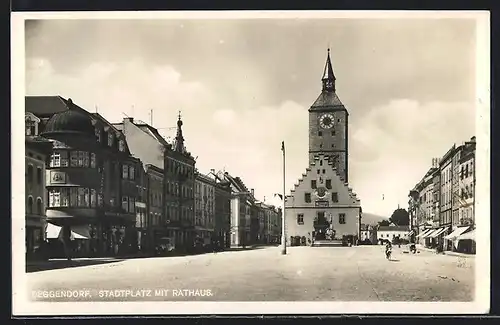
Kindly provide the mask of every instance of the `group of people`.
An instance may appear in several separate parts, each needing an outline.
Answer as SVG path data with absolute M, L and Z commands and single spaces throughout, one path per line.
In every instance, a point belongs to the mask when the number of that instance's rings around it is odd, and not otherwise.
M 387 241 L 385 247 L 385 254 L 387 259 L 390 259 L 392 254 L 392 245 L 390 241 Z M 410 243 L 409 248 L 410 253 L 416 254 L 416 247 L 415 243 Z M 397 246 L 400 247 L 400 245 Z

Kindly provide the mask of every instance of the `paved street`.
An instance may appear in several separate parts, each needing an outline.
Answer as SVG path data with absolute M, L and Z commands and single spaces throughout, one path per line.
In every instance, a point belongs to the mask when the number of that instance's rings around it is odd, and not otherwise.
M 403 248 L 394 248 L 393 261 L 386 261 L 383 246 L 362 246 L 358 247 L 331 247 L 327 248 L 293 247 L 288 249 L 288 255 L 282 256 L 278 247 L 272 247 L 253 250 L 179 257 L 123 260 L 104 264 L 28 273 L 28 287 L 43 296 L 43 290 L 88 290 L 86 297 L 71 299 L 88 301 L 103 300 L 156 300 L 267 301 L 327 300 L 338 301 L 472 301 L 474 294 L 474 258 L 439 255 L 426 251 L 413 255 L 403 253 Z M 68 300 L 68 298 L 51 298 L 44 301 Z

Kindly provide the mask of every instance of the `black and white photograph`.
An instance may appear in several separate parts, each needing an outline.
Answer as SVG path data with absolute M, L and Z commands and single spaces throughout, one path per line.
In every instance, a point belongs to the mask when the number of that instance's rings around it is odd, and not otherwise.
M 249 11 L 201 12 L 104 12 L 12 13 L 12 215 L 13 313 L 19 315 L 185 314 L 438 313 L 486 313 L 490 305 L 490 147 L 489 14 L 485 12 L 375 12 L 323 11 L 257 12 Z

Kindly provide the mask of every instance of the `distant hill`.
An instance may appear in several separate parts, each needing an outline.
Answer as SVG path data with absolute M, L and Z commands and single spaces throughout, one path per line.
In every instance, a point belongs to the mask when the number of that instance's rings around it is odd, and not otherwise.
M 374 214 L 362 212 L 362 218 L 361 222 L 364 224 L 373 225 L 379 224 L 377 223 L 383 220 L 388 220 L 389 218 Z

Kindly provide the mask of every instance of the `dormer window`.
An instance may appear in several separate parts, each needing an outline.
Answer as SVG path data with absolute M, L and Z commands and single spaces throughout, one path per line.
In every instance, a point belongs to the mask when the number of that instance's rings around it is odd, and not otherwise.
M 123 140 L 120 140 L 119 143 L 119 151 L 124 152 L 125 150 L 125 144 Z
M 113 134 L 110 131 L 108 134 L 108 146 L 111 147 L 113 146 L 113 142 L 114 138 Z
M 39 119 L 34 116 L 30 115 L 26 115 L 25 118 L 25 135 L 32 136 L 34 136 L 38 134 L 38 129 Z
M 98 128 L 96 128 L 95 131 L 95 133 L 97 141 L 98 142 L 100 143 L 102 141 L 101 136 L 101 130 Z

